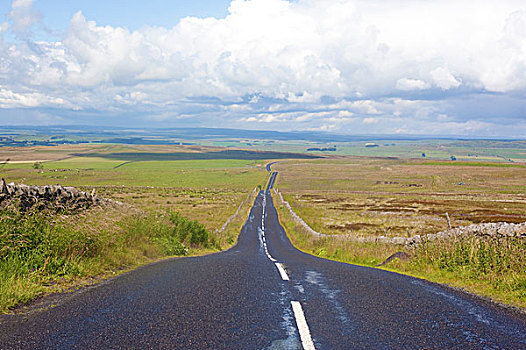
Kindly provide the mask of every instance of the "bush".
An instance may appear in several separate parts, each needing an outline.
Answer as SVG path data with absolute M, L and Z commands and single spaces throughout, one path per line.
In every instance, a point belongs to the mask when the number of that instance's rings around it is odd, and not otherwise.
M 190 220 L 184 217 L 178 213 L 172 213 L 170 216 L 170 221 L 174 226 L 173 234 L 179 238 L 182 242 L 189 242 L 190 245 L 195 246 L 200 246 L 207 247 L 209 242 L 209 234 L 205 227 L 205 226 L 194 220 Z
M 464 278 L 490 283 L 495 289 L 506 290 L 518 290 L 524 282 L 524 271 L 526 271 L 526 240 L 518 237 L 467 237 L 462 236 L 454 239 L 427 242 L 416 248 L 411 264 L 421 267 L 430 265 L 438 269 L 448 271 Z

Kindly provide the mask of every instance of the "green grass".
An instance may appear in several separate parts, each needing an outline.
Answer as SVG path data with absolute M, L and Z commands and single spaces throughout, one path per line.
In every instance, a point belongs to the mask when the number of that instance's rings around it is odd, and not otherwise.
M 516 237 L 462 237 L 456 239 L 427 242 L 412 250 L 413 259 L 409 262 L 400 265 L 399 269 L 403 271 L 417 272 L 427 268 L 434 271 L 433 275 L 445 274 L 454 280 L 465 282 L 471 285 L 476 285 L 478 290 L 490 296 L 525 307 L 526 303 L 526 240 Z
M 168 256 L 181 256 L 208 249 L 217 250 L 221 248 L 215 238 L 202 224 L 188 219 L 177 213 L 162 213 L 148 214 L 142 213 L 126 214 L 122 211 L 116 212 L 109 219 L 91 215 L 83 217 L 56 218 L 56 216 L 43 213 L 20 212 L 13 209 L 3 209 L 0 214 L 0 312 L 4 312 L 22 302 L 28 301 L 46 292 L 51 291 L 72 281 L 103 274 L 118 269 L 130 268 L 145 262 Z
M 212 159 L 210 160 L 188 160 L 166 161 L 152 161 L 134 162 L 124 165 L 123 168 L 134 169 L 161 170 L 170 169 L 168 170 L 179 169 L 187 170 L 194 169 L 205 169 L 224 168 L 247 167 L 253 167 L 258 163 L 254 160 L 223 159 Z
M 318 158 L 314 155 L 298 154 L 292 154 L 269 151 L 264 151 L 242 150 L 231 149 L 227 150 L 222 150 L 195 152 L 148 152 L 144 151 L 140 152 L 115 152 L 113 149 L 112 152 L 88 153 L 75 154 L 81 157 L 93 157 L 100 158 L 117 159 L 125 161 L 159 161 L 182 160 L 258 160 L 298 158 L 303 159 Z
M 23 183 L 33 185 L 60 184 L 64 186 L 73 186 L 90 192 L 94 187 L 101 197 L 113 199 L 130 204 L 145 211 L 156 211 L 163 210 L 178 211 L 190 218 L 203 223 L 211 231 L 218 229 L 236 210 L 239 205 L 254 188 L 263 185 L 267 175 L 263 161 L 227 159 L 209 160 L 149 161 L 129 163 L 117 168 L 123 162 L 102 158 L 77 157 L 64 160 L 44 163 L 44 171 L 36 170 L 23 164 L 11 164 L 9 168 L 0 169 L 0 177 L 4 177 L 9 182 Z
M 154 186 L 199 188 L 215 186 L 224 187 L 235 187 L 239 184 L 245 188 L 246 183 L 257 183 L 263 174 L 261 166 L 256 168 L 256 162 L 252 160 L 238 160 L 234 159 L 224 160 L 149 161 L 128 163 L 117 168 L 123 161 L 108 160 L 103 158 L 72 158 L 63 161 L 45 162 L 43 171 L 38 171 L 32 168 L 32 164 L 9 164 L 4 168 L 0 170 L 0 176 L 4 177 L 10 181 L 23 182 L 27 184 L 37 184 L 56 183 L 67 186 L 96 186 L 100 185 L 133 186 Z M 66 171 L 53 171 L 60 168 Z

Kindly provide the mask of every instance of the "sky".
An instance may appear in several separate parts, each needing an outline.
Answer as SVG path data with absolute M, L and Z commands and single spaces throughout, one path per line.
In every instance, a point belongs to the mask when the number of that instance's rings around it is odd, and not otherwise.
M 325 131 L 343 134 L 383 134 L 526 138 L 526 2 L 522 0 L 254 0 L 162 1 L 114 0 L 110 1 L 0 0 L 0 125 L 91 125 L 137 127 L 212 127 L 288 131 L 301 130 Z

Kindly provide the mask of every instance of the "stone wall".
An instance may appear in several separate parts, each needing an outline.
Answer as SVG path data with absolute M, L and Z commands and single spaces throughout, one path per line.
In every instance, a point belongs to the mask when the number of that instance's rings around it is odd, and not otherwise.
M 241 202 L 241 203 L 238 207 L 235 213 L 227 219 L 220 229 L 216 230 L 217 233 L 220 233 L 224 231 L 232 221 L 234 219 L 238 216 L 240 211 L 244 204 L 245 204 L 249 201 L 250 197 L 254 195 L 257 191 L 257 188 L 256 188 L 251 192 L 253 193 L 248 194 L 245 200 Z
M 498 223 L 485 223 L 468 225 L 439 232 L 434 234 L 418 235 L 408 238 L 404 238 L 404 242 L 400 244 L 411 245 L 418 244 L 425 240 L 431 241 L 439 239 L 443 239 L 464 236 L 464 235 L 482 237 L 513 237 L 526 238 L 526 222 L 518 223 L 496 222 Z
M 30 186 L 23 184 L 8 183 L 2 178 L 0 182 L 0 209 L 9 205 L 14 205 L 18 206 L 20 210 L 26 211 L 32 209 L 39 210 L 46 209 L 72 211 L 88 208 L 92 206 L 115 201 L 110 200 L 97 197 L 94 189 L 90 192 L 79 191 L 73 187 L 63 187 L 60 185 Z

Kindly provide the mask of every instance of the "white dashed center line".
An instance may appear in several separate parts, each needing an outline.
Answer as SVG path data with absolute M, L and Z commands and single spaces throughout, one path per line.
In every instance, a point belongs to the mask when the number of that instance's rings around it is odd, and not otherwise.
M 314 343 L 313 343 L 309 328 L 307 324 L 301 304 L 297 301 L 291 301 L 291 303 L 303 348 L 305 350 L 315 350 Z M 263 202 L 263 206 L 261 224 L 262 240 L 265 253 L 268 259 L 274 262 L 281 276 L 282 280 L 286 281 L 290 280 L 288 275 L 283 265 L 273 258 L 268 251 L 267 243 L 265 235 L 265 227 L 264 223 L 265 217 L 266 197 L 264 193 Z
M 286 272 L 281 263 L 276 262 L 275 264 L 281 276 L 282 280 L 287 281 L 289 281 L 289 277 Z
M 266 197 L 264 194 L 263 201 L 263 206 L 261 222 L 262 240 L 265 253 L 268 259 L 273 262 L 274 262 L 278 261 L 272 257 L 268 251 L 267 240 L 266 242 L 265 231 L 265 225 L 264 223 L 265 217 Z
M 291 301 L 292 307 L 296 321 L 302 344 L 304 350 L 315 350 L 314 344 L 312 340 L 309 328 L 307 324 L 301 304 L 297 301 Z

